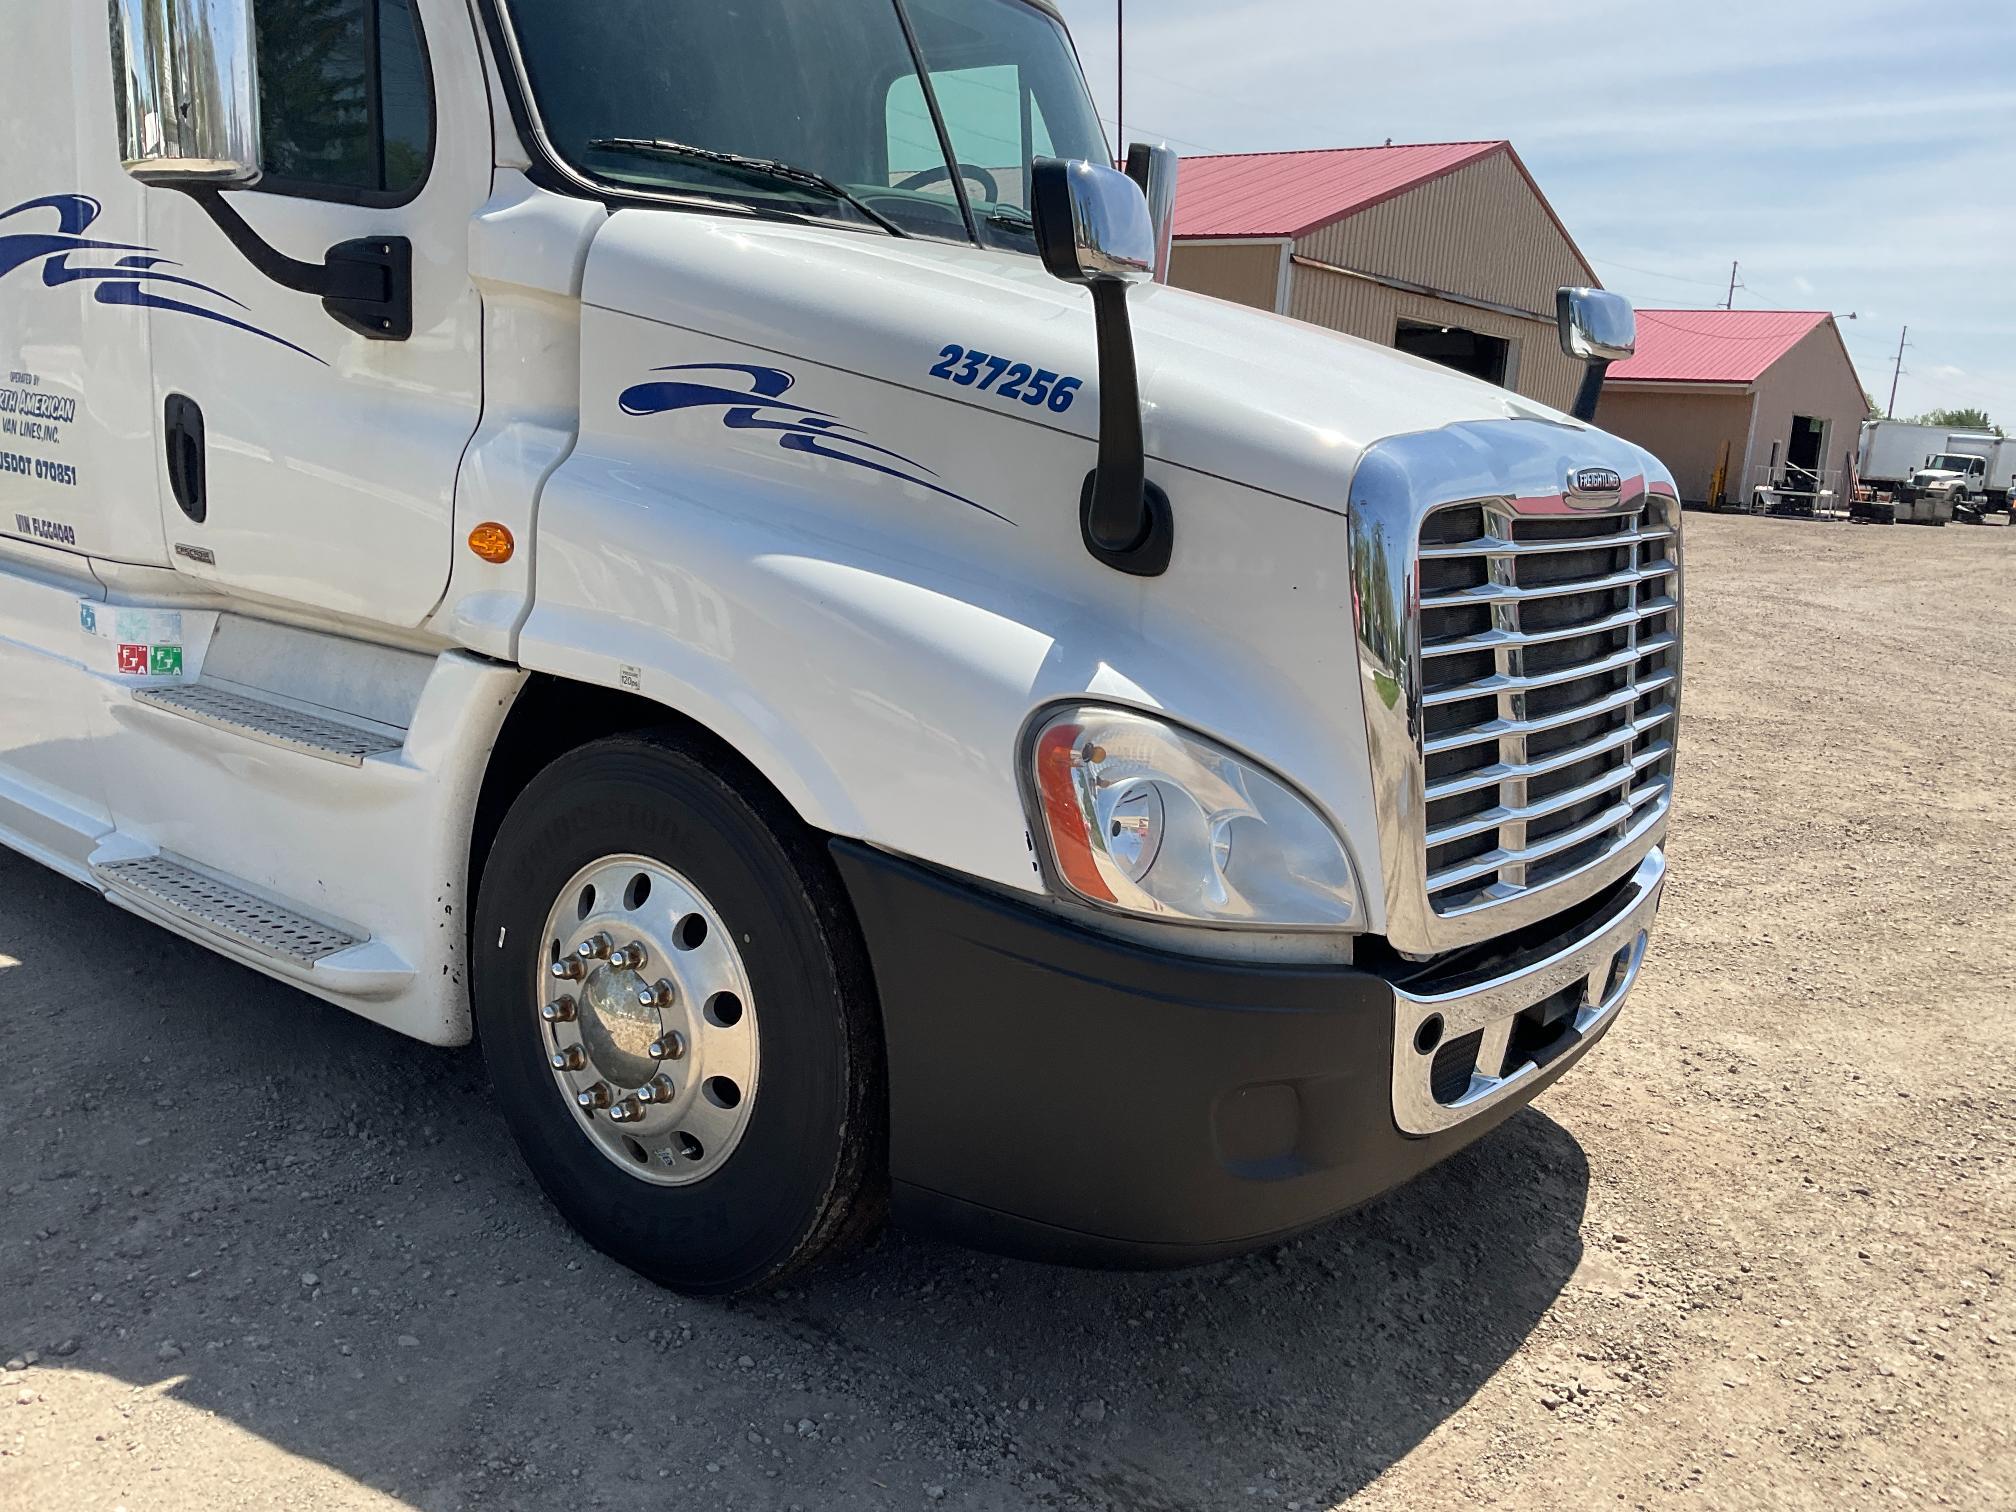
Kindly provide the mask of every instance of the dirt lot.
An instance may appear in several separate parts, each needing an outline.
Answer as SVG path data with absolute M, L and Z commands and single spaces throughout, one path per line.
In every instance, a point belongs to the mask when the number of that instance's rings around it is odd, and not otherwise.
M 1691 626 L 1676 878 L 1644 984 L 1616 1033 L 1538 1106 L 1413 1187 L 1280 1252 L 1177 1276 L 1088 1275 L 1002 1262 L 901 1236 L 785 1295 L 728 1306 L 662 1294 L 571 1240 L 516 1165 L 471 1056 L 420 1049 L 162 935 L 13 856 L 0 861 L 0 1359 L 0 1508 L 848 1508 L 1599 1507 L 2016 1506 L 2016 1319 L 2010 1304 L 2016 948 L 2016 530 L 1868 528 L 1691 516 Z

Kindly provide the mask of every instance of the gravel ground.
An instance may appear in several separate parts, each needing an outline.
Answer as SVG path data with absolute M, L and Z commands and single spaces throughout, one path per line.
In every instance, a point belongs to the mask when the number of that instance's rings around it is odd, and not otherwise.
M 0 862 L 0 1359 L 0 1507 L 867 1508 L 1531 1507 L 2016 1505 L 2016 1320 L 2010 1309 L 2015 855 L 2007 815 L 2016 781 L 2016 530 L 1869 528 L 1692 516 L 1690 647 L 1675 878 L 1648 974 L 1624 1020 L 1583 1067 L 1492 1137 L 1405 1190 L 1282 1251 L 1175 1276 L 1092 1275 L 1003 1262 L 898 1235 L 785 1295 L 724 1306 L 663 1294 L 570 1239 L 517 1166 L 472 1057 L 414 1046 L 164 935 L 11 854 Z

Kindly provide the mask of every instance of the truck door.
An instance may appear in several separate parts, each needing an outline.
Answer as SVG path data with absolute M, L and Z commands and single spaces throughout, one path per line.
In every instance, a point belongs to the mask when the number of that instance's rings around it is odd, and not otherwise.
M 468 222 L 489 196 L 492 155 L 487 101 L 469 12 L 458 0 L 255 0 L 264 174 L 256 188 L 226 198 L 260 236 L 291 258 L 319 263 L 331 245 L 377 235 L 409 238 L 413 256 L 413 333 L 404 341 L 376 340 L 336 322 L 315 297 L 290 291 L 257 272 L 189 195 L 149 190 L 157 255 L 174 276 L 148 285 L 164 484 L 161 508 L 176 567 L 232 590 L 402 627 L 419 623 L 441 596 L 451 560 L 453 482 L 480 411 L 480 304 L 468 272 Z
M 124 259 L 145 252 L 144 191 L 121 171 L 110 106 L 112 84 L 104 5 L 8 6 L 0 31 L 0 119 L 5 121 L 5 150 L 0 152 L 0 534 L 86 555 L 157 565 L 167 562 L 157 490 L 146 330 L 140 312 L 117 301 L 117 273 Z

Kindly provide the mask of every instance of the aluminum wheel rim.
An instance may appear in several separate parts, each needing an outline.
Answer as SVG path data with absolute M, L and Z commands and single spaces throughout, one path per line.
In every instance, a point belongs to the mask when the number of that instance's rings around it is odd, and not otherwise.
M 742 955 L 711 902 L 681 874 L 645 856 L 617 854 L 582 867 L 561 891 L 546 920 L 536 987 L 544 1047 L 558 1093 L 601 1153 L 633 1177 L 658 1185 L 681 1186 L 704 1180 L 730 1157 L 747 1127 L 757 1089 L 759 1050 L 754 1004 Z

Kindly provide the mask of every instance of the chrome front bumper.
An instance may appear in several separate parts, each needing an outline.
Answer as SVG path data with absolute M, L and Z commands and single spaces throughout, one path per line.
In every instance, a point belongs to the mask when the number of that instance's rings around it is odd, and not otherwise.
M 1449 1129 L 1515 1096 L 1544 1068 L 1558 1067 L 1580 1057 L 1619 1009 L 1635 983 L 1646 952 L 1650 925 L 1660 905 L 1667 866 L 1663 849 L 1654 849 L 1640 861 L 1618 906 L 1580 940 L 1517 971 L 1446 993 L 1419 995 L 1395 988 L 1392 1101 L 1396 1125 L 1408 1135 L 1428 1135 Z M 1434 1068 L 1438 1052 L 1482 1032 L 1467 1087 L 1446 1101 L 1436 1097 Z M 1526 1054 L 1508 1055 L 1520 1015 L 1565 993 L 1573 1008 L 1554 1022 L 1550 1037 Z

